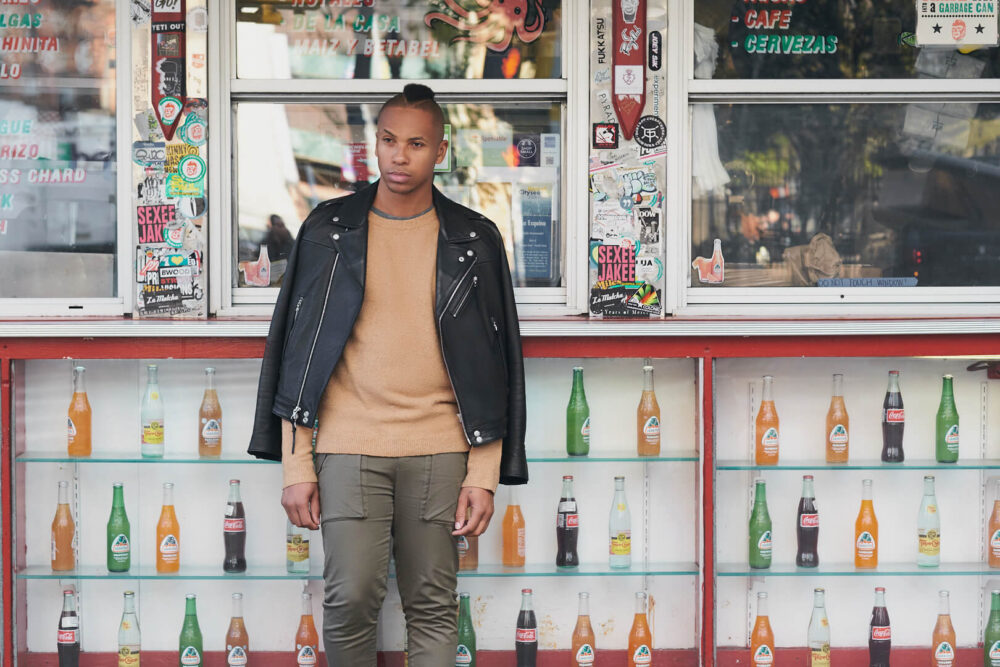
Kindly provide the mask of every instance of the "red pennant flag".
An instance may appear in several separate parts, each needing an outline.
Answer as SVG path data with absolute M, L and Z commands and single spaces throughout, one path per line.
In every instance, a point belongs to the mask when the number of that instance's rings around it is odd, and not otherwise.
M 613 0 L 612 5 L 613 68 L 612 89 L 612 103 L 621 126 L 622 136 L 627 140 L 631 140 L 637 124 L 645 107 L 646 57 L 645 45 L 646 41 L 646 0 Z

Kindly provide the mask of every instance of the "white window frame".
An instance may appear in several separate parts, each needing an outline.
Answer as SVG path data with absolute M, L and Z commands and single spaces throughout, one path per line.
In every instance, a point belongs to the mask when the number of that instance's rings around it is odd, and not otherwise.
M 690 108 L 696 103 L 786 104 L 831 103 L 908 103 L 926 101 L 959 101 L 996 102 L 1000 79 L 785 79 L 695 79 L 693 73 L 694 0 L 669 0 L 670 30 L 668 41 L 668 66 L 672 75 L 668 83 L 669 149 L 667 206 L 673 214 L 667 218 L 681 222 L 667 231 L 674 251 L 666 257 L 670 289 L 668 304 L 676 314 L 696 316 L 717 315 L 768 317 L 829 316 L 888 317 L 975 316 L 1000 314 L 1000 287 L 827 288 L 811 287 L 759 288 L 703 287 L 690 283 L 692 213 L 691 190 L 692 161 Z
M 233 224 L 235 209 L 235 155 L 232 102 L 248 98 L 257 101 L 333 101 L 347 103 L 380 101 L 399 91 L 404 83 L 425 83 L 433 88 L 443 103 L 461 94 L 463 101 L 492 101 L 499 93 L 517 99 L 565 100 L 562 134 L 560 223 L 565 237 L 565 253 L 561 260 L 565 287 L 541 288 L 514 288 L 520 316 L 558 316 L 587 312 L 589 213 L 588 178 L 589 143 L 589 59 L 582 56 L 589 51 L 589 1 L 563 0 L 562 53 L 563 79 L 549 80 L 303 80 L 257 80 L 236 78 L 236 0 L 221 0 L 209 4 L 221 14 L 210 21 L 209 43 L 222 45 L 209 53 L 209 68 L 216 76 L 209 83 L 209 112 L 214 129 L 209 135 L 209 155 L 218 165 L 210 170 L 208 214 L 218 241 L 209 243 L 209 295 L 211 312 L 220 316 L 271 316 L 278 288 L 237 288 L 231 284 L 236 261 Z

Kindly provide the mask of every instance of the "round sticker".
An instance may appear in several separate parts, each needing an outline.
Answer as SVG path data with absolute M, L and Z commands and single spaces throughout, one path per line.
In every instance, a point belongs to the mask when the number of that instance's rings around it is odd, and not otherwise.
M 177 119 L 182 109 L 182 105 L 178 99 L 174 97 L 165 97 L 158 102 L 159 115 L 162 122 L 169 125 L 174 123 Z
M 180 129 L 180 134 L 183 141 L 188 144 L 197 147 L 205 144 L 207 140 L 207 128 L 205 122 L 194 114 L 190 114 L 187 121 Z
M 186 155 L 178 162 L 178 172 L 182 179 L 190 183 L 196 183 L 202 181 L 206 172 L 206 166 L 204 161 L 199 157 L 195 155 Z
M 176 248 L 182 248 L 186 223 L 182 222 L 181 224 L 171 227 L 164 227 L 162 234 L 164 242 L 171 247 Z
M 647 149 L 652 149 L 663 145 L 666 137 L 666 126 L 663 120 L 656 116 L 648 115 L 640 118 L 637 124 L 634 134 L 634 140 L 641 147 Z

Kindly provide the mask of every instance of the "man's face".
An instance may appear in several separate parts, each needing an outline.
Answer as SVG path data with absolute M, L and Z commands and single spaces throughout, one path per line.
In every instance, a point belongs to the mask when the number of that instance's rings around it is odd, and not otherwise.
M 443 128 L 434 122 L 432 114 L 422 109 L 402 107 L 388 107 L 380 115 L 376 135 L 376 155 L 382 180 L 391 192 L 402 195 L 407 195 L 428 186 L 433 178 L 434 165 L 443 158 L 447 149 L 447 142 L 442 140 Z

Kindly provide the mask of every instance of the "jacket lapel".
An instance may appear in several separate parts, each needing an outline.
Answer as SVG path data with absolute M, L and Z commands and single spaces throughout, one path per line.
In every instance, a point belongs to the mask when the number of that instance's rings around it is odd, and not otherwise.
M 440 315 L 445 309 L 448 299 L 471 265 L 473 258 L 467 255 L 465 244 L 476 237 L 469 236 L 468 225 L 461 224 L 464 220 L 464 213 L 451 201 L 434 188 L 433 199 L 439 222 L 439 230 L 437 248 L 437 262 L 435 315 Z

